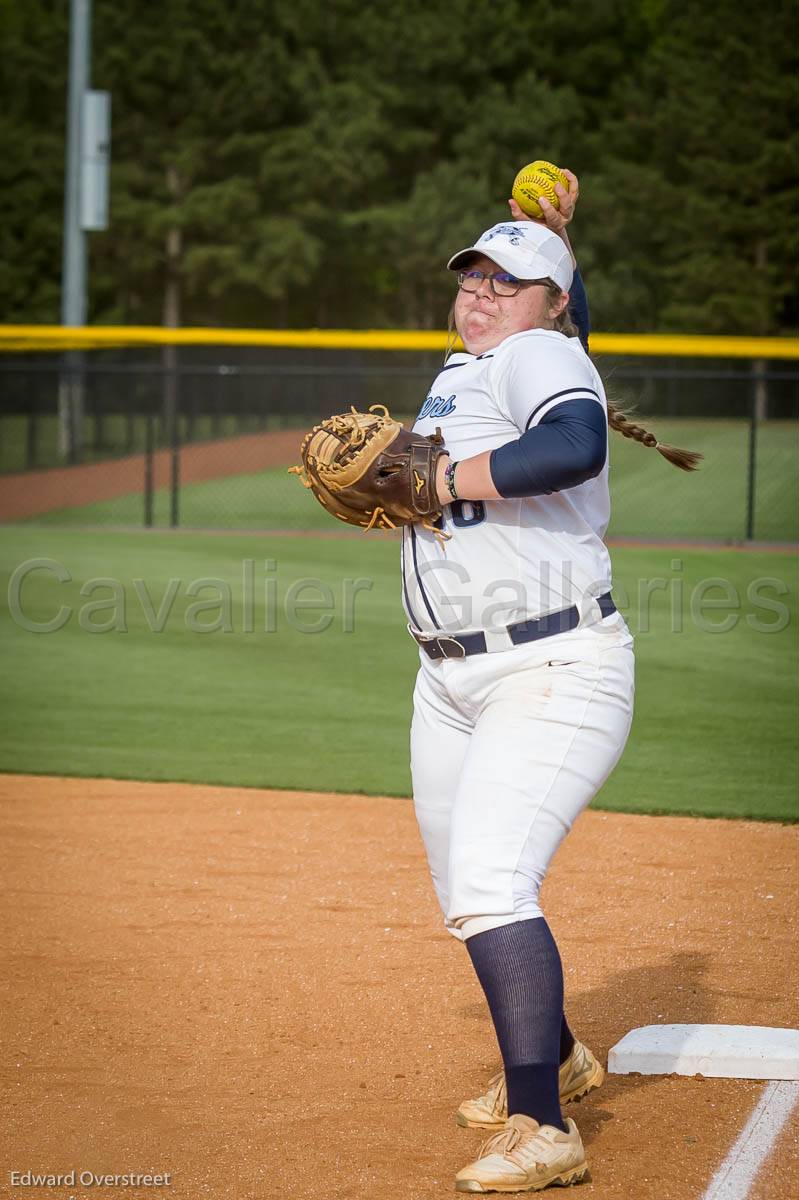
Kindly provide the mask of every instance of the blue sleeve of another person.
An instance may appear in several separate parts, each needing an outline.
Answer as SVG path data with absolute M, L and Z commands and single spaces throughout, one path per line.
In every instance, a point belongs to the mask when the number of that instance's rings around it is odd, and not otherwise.
M 602 471 L 607 456 L 607 419 L 603 408 L 595 399 L 575 398 L 556 405 L 541 421 L 518 438 L 491 452 L 490 470 L 494 486 L 503 498 L 522 498 L 548 494 L 576 486 L 596 476 Z
M 585 350 L 588 351 L 588 343 L 590 328 L 590 320 L 587 294 L 578 268 L 575 268 L 572 284 L 570 290 L 569 313 L 578 330 L 579 339 Z

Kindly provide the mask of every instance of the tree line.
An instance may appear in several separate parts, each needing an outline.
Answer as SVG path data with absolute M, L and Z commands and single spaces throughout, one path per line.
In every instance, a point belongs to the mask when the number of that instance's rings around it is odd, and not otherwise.
M 577 172 L 582 186 L 572 237 L 589 290 L 595 329 L 757 334 L 790 333 L 799 326 L 799 24 L 795 3 L 761 11 L 726 0 L 586 0 L 574 7 L 479 0 L 398 0 L 383 6 L 338 0 L 94 0 L 92 84 L 113 94 L 110 229 L 90 236 L 90 321 L 238 326 L 442 327 L 452 298 L 452 281 L 443 267 L 447 257 L 504 214 L 514 172 L 527 161 L 545 157 Z M 68 40 L 67 0 L 3 0 L 0 141 L 3 199 L 0 299 L 5 322 L 58 322 L 59 312 Z

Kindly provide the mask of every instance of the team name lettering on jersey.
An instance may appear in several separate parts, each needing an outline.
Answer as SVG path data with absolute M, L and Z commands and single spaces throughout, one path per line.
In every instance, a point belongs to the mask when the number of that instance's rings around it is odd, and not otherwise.
M 441 417 L 446 416 L 455 411 L 456 407 L 455 402 L 456 394 L 453 394 L 446 398 L 439 396 L 428 395 L 418 415 L 417 420 L 427 417 Z

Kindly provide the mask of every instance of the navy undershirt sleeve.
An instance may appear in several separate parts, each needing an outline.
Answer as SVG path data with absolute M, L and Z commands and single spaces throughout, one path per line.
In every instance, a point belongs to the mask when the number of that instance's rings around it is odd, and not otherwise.
M 595 400 L 583 397 L 564 401 L 554 407 L 539 423 L 516 439 L 494 450 L 489 458 L 492 482 L 503 498 L 518 498 L 544 495 L 576 486 L 598 475 L 604 466 L 607 452 L 607 420 L 602 406 Z
M 588 351 L 588 343 L 590 328 L 590 319 L 587 294 L 578 268 L 575 269 L 570 290 L 569 313 L 578 330 L 579 339 L 585 350 Z

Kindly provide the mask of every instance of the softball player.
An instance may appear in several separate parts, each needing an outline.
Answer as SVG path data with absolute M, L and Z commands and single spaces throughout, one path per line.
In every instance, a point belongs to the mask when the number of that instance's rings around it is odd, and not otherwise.
M 515 219 L 492 227 L 447 264 L 459 279 L 453 319 L 467 350 L 450 355 L 431 388 L 413 429 L 427 435 L 440 426 L 450 457 L 439 465 L 438 491 L 445 508 L 440 537 L 418 525 L 405 528 L 402 551 L 403 599 L 410 631 L 421 647 L 410 742 L 415 810 L 435 888 L 449 933 L 464 942 L 486 996 L 504 1064 L 484 1096 L 460 1106 L 458 1123 L 497 1131 L 455 1179 L 458 1191 L 524 1191 L 580 1181 L 588 1170 L 576 1123 L 562 1118 L 561 1105 L 601 1084 L 604 1070 L 589 1051 L 572 1037 L 563 1010 L 563 976 L 559 953 L 538 901 L 549 862 L 573 823 L 614 769 L 627 739 L 634 705 L 633 639 L 611 599 L 611 566 L 603 537 L 609 518 L 607 443 L 609 411 L 601 381 L 577 335 L 587 341 L 587 308 L 578 303 L 579 332 L 568 317 L 569 292 L 584 296 L 566 238 L 541 224 Z M 652 436 L 613 413 L 615 428 L 648 444 L 657 444 Z M 575 179 L 558 225 L 561 232 L 577 194 Z

